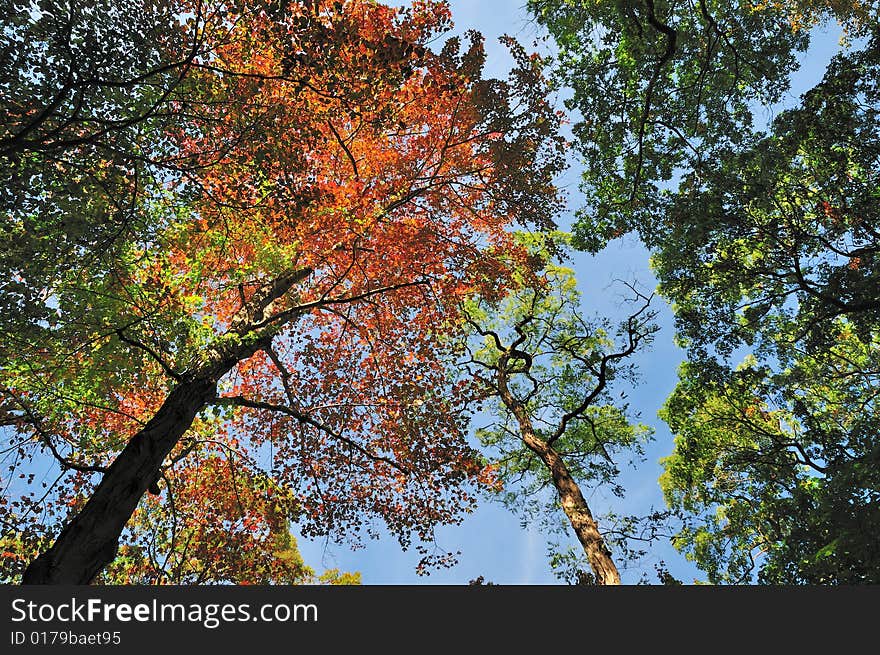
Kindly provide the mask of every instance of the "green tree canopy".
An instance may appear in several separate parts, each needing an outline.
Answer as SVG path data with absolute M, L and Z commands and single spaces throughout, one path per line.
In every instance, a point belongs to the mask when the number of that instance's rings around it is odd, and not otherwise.
M 196 4 L 188 20 L 181 20 L 181 7 L 150 0 L 91 3 L 2 0 L 3 29 L 0 33 L 0 281 L 0 324 L 4 341 L 25 329 L 25 317 L 33 322 L 46 321 L 53 308 L 45 302 L 64 275 L 107 274 L 108 260 L 133 241 L 148 242 L 156 232 L 155 215 L 146 215 L 144 198 L 155 194 L 174 167 L 175 150 L 162 132 L 176 115 L 171 109 L 184 98 L 188 71 L 204 52 L 206 39 L 216 19 L 207 5 Z
M 568 107 L 581 113 L 574 132 L 584 158 L 587 205 L 579 214 L 575 229 L 578 246 L 597 251 L 611 238 L 635 229 L 650 251 L 662 294 L 672 302 L 679 338 L 689 360 L 680 371 L 681 381 L 662 412 L 677 438 L 662 481 L 667 500 L 688 522 L 675 542 L 716 582 L 825 583 L 876 582 L 880 577 L 880 558 L 876 547 L 878 492 L 877 386 L 878 356 L 878 166 L 880 158 L 877 3 L 798 0 L 794 2 L 630 1 L 560 2 L 536 0 L 529 5 L 559 43 L 557 80 L 574 91 Z M 780 114 L 765 133 L 756 129 L 753 113 L 768 110 L 787 89 L 796 58 L 809 44 L 809 28 L 831 17 L 843 23 L 847 39 L 861 48 L 834 57 L 821 83 L 804 95 L 798 107 Z
M 778 101 L 787 90 L 789 74 L 795 69 L 797 53 L 805 51 L 810 41 L 807 26 L 830 14 L 849 24 L 852 35 L 864 33 L 877 11 L 876 3 L 805 1 L 795 3 L 705 0 L 530 0 L 529 7 L 554 38 L 559 51 L 554 71 L 559 85 L 573 92 L 566 104 L 575 113 L 574 132 L 583 161 L 583 189 L 588 201 L 578 213 L 574 231 L 578 247 L 597 252 L 610 239 L 635 229 L 650 243 L 656 243 L 655 228 L 664 191 L 686 171 L 698 171 L 723 155 L 724 149 L 751 133 L 754 108 Z
M 880 149 L 880 43 L 875 36 L 864 50 L 835 57 L 822 82 L 804 96 L 800 107 L 778 116 L 769 135 L 760 135 L 727 153 L 700 182 L 690 177 L 688 188 L 669 201 L 655 261 L 663 293 L 674 301 L 680 330 L 693 362 L 682 369 L 682 381 L 664 412 L 678 439 L 663 485 L 672 503 L 708 517 L 707 527 L 687 531 L 682 544 L 716 580 L 741 580 L 755 573 L 766 582 L 848 583 L 880 581 L 880 555 L 875 544 L 880 496 L 877 388 L 880 359 L 880 288 L 878 216 Z M 752 353 L 739 367 L 733 364 L 744 352 Z

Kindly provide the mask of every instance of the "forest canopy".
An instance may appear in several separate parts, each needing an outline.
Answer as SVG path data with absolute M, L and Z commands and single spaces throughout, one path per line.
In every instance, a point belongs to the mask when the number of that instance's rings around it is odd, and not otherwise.
M 880 453 L 876 399 L 880 358 L 877 200 L 880 196 L 880 10 L 875 1 L 531 0 L 524 9 L 551 41 L 549 57 L 503 37 L 512 68 L 503 80 L 488 76 L 484 38 L 466 25 L 453 32 L 453 11 L 445 1 L 418 1 L 399 9 L 369 0 L 216 2 L 1 0 L 0 54 L 0 432 L 3 438 L 0 580 L 44 584 L 357 583 L 357 574 L 316 571 L 302 560 L 293 533 L 359 545 L 384 533 L 418 553 L 421 574 L 457 561 L 435 538 L 439 526 L 459 524 L 479 503 L 498 499 L 521 516 L 559 525 L 575 550 L 550 554 L 571 581 L 619 585 L 625 563 L 666 540 L 687 556 L 712 583 L 845 584 L 880 582 Z M 622 319 L 597 317 L 578 285 L 578 263 L 628 233 L 640 240 L 657 281 L 629 281 Z M 625 462 L 642 454 L 657 410 L 673 435 L 658 484 L 667 506 L 622 518 L 593 501 L 596 488 L 627 495 L 618 479 Z M 663 407 L 639 406 L 633 388 L 647 383 L 659 312 L 671 310 L 683 358 L 678 384 Z M 764 126 L 755 117 L 780 103 L 817 26 L 839 24 L 844 43 L 816 86 Z M 581 174 L 582 205 L 568 207 L 559 180 L 569 166 Z M 660 566 L 660 582 L 676 580 Z

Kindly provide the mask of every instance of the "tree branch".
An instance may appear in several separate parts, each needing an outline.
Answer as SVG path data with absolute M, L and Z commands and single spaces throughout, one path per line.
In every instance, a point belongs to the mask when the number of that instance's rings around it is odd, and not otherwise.
M 328 426 L 316 420 L 307 414 L 288 406 L 252 400 L 239 396 L 221 396 L 214 399 L 213 404 L 237 406 L 268 411 L 285 414 L 295 419 L 299 422 L 313 427 L 325 433 L 373 461 L 382 462 L 394 468 L 407 476 L 412 472 L 393 460 L 380 455 L 376 455 L 350 439 L 343 436 Z

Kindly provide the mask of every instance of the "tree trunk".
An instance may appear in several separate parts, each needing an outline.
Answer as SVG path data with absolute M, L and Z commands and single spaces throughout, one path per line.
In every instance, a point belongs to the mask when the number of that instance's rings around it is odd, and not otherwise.
M 583 548 L 597 581 L 601 585 L 617 585 L 621 583 L 618 570 L 611 557 L 611 553 L 600 532 L 597 524 L 579 487 L 570 474 L 562 456 L 536 434 L 526 409 L 514 397 L 509 390 L 503 368 L 498 371 L 499 388 L 502 400 L 514 415 L 520 428 L 520 436 L 527 447 L 537 455 L 550 472 L 563 509 Z
M 81 511 L 65 526 L 52 546 L 29 565 L 22 578 L 22 584 L 89 584 L 98 573 L 115 558 L 121 533 L 147 488 L 156 480 L 161 464 L 183 434 L 188 430 L 196 416 L 216 394 L 217 375 L 180 383 L 171 391 L 163 404 L 146 426 L 135 435 L 117 457 Z
M 276 303 L 295 285 L 311 274 L 311 268 L 289 269 L 261 287 L 233 318 L 225 340 L 207 351 L 201 364 L 189 374 L 178 378 L 178 382 L 151 420 L 130 441 L 114 461 L 81 511 L 65 526 L 52 546 L 33 561 L 23 575 L 22 584 L 87 584 L 116 557 L 119 536 L 147 488 L 157 479 L 163 461 L 192 424 L 197 414 L 216 397 L 217 382 L 236 366 L 270 343 L 275 330 L 296 317 L 293 312 L 282 322 L 257 328 L 272 311 Z
M 598 583 L 602 585 L 620 585 L 620 575 L 611 557 L 611 553 L 599 531 L 598 526 L 579 487 L 570 474 L 561 456 L 551 447 L 545 446 L 545 453 L 538 453 L 544 463 L 550 471 L 564 511 L 570 522 L 584 550 Z

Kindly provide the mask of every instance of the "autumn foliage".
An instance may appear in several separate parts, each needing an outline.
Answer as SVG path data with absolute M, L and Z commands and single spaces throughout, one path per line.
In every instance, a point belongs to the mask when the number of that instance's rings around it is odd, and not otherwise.
M 38 500 L 28 490 L 4 507 L 5 521 L 18 525 L 15 539 L 7 538 L 4 577 L 13 578 L 36 550 L 45 548 L 62 520 L 98 502 L 93 487 L 113 459 L 113 474 L 120 476 L 142 442 L 149 451 L 164 438 L 150 430 L 183 412 L 180 397 L 196 412 L 177 440 L 168 440 L 158 468 L 149 476 L 144 464 L 131 464 L 131 478 L 151 491 L 134 511 L 107 581 L 297 582 L 312 576 L 293 552 L 287 526 L 294 520 L 305 535 L 328 534 L 355 542 L 385 526 L 404 544 L 430 542 L 434 525 L 457 522 L 474 505 L 473 487 L 492 478 L 466 440 L 466 409 L 476 392 L 451 366 L 464 298 L 502 294 L 512 267 L 527 267 L 527 256 L 510 238 L 513 223 L 548 225 L 558 205 L 552 177 L 562 164 L 562 141 L 554 135 L 558 119 L 546 103 L 539 62 L 510 42 L 518 67 L 508 83 L 482 79 L 482 40 L 474 33 L 464 45 L 454 38 L 437 53 L 428 45 L 451 24 L 445 3 L 417 2 L 408 11 L 352 0 L 342 3 L 301 2 L 231 11 L 214 16 L 216 42 L 195 59 L 159 135 L 165 172 L 139 200 L 151 218 L 151 230 L 109 251 L 89 278 L 61 279 L 49 292 L 58 315 L 18 356 L 30 365 L 10 367 L 1 380 L 23 460 L 52 454 L 61 475 Z M 425 564 L 448 562 L 448 555 L 421 546 Z

